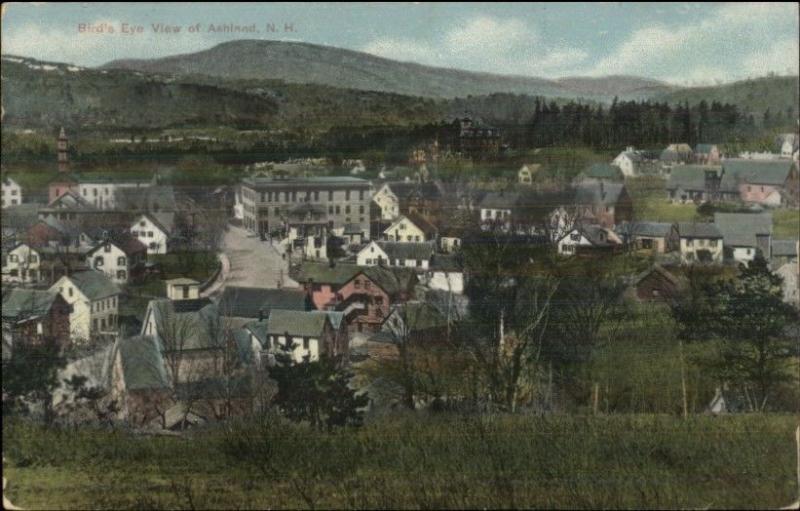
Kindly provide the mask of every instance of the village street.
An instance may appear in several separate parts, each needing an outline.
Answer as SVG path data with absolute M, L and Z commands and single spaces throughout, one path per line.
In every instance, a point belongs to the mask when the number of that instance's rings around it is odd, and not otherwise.
M 224 286 L 236 286 L 266 288 L 289 287 L 298 287 L 297 283 L 288 277 L 288 262 L 283 259 L 279 248 L 272 244 L 264 241 L 239 227 L 230 226 L 224 237 L 224 251 L 229 261 L 228 274 L 224 276 Z

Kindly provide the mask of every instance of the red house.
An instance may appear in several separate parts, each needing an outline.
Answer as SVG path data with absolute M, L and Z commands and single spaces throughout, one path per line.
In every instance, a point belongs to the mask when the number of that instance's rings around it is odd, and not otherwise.
M 321 264 L 305 263 L 293 278 L 302 284 L 310 296 L 312 302 L 318 310 L 332 310 L 343 312 L 349 332 L 378 331 L 389 311 L 392 304 L 404 302 L 413 297 L 413 290 L 417 280 L 416 275 L 411 269 L 374 267 L 363 268 L 349 264 L 343 264 L 332 266 Z

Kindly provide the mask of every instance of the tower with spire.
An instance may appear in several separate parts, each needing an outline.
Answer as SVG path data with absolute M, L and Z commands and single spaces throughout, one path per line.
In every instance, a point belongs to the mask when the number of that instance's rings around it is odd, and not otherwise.
M 58 171 L 64 173 L 69 172 L 68 143 L 68 139 L 65 132 L 64 128 L 62 127 L 59 134 L 57 141 L 58 161 Z

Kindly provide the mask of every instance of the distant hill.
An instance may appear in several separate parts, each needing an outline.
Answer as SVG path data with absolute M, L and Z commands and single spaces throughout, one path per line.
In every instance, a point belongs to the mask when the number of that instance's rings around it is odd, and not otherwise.
M 10 56 L 2 56 L 2 101 L 5 125 L 30 127 L 77 126 L 86 129 L 97 127 L 130 127 L 157 128 L 169 126 L 202 126 L 214 124 L 237 126 L 264 125 L 276 116 L 278 108 L 274 100 L 208 85 L 163 79 L 136 72 L 88 69 L 59 63 L 51 63 Z
M 321 130 L 334 126 L 402 125 L 438 122 L 445 114 L 446 104 L 432 99 L 314 85 L 287 84 L 278 80 L 226 80 L 204 76 L 175 77 L 124 70 L 99 70 L 12 56 L 2 56 L 2 101 L 4 112 L 3 124 L 10 127 L 33 128 L 74 127 L 86 131 L 124 131 L 128 129 L 161 129 L 175 127 L 216 127 Z
M 220 44 L 204 51 L 156 59 L 136 60 L 116 60 L 103 65 L 101 69 L 123 69 L 179 75 L 200 74 L 229 79 L 277 79 L 292 83 L 305 83 L 435 98 L 449 98 L 504 93 L 604 100 L 617 96 L 624 99 L 643 98 L 670 91 L 673 87 L 659 81 L 634 77 L 616 76 L 597 78 L 573 78 L 554 80 L 522 76 L 511 76 L 434 67 L 388 59 L 361 52 L 306 43 L 262 40 L 239 40 Z
M 761 117 L 768 107 L 773 115 L 780 111 L 786 118 L 792 117 L 796 119 L 800 110 L 800 81 L 797 76 L 772 76 L 713 86 L 686 88 L 655 96 L 654 99 L 671 103 L 681 103 L 687 101 L 691 104 L 699 103 L 702 99 L 708 102 L 716 101 L 722 103 L 729 103 L 737 105 L 741 111 L 753 114 L 757 121 L 761 121 Z M 786 115 L 791 108 L 791 116 Z

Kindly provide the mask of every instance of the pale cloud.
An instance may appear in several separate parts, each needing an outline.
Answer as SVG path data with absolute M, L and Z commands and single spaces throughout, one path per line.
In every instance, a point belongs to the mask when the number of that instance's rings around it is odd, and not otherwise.
M 456 25 L 430 43 L 406 38 L 378 38 L 363 46 L 361 50 L 374 55 L 398 60 L 411 61 L 434 66 L 453 67 L 494 73 L 548 75 L 581 63 L 589 57 L 585 50 L 567 47 L 551 48 L 544 45 L 535 27 L 518 20 L 505 20 L 484 16 L 476 16 Z
M 479 16 L 469 20 L 462 25 L 456 26 L 445 35 L 444 42 L 451 52 L 465 51 L 470 53 L 479 52 L 488 52 L 507 51 L 515 47 L 537 43 L 539 34 L 519 20 L 501 20 L 485 16 Z
M 786 39 L 775 43 L 764 52 L 759 51 L 751 54 L 745 58 L 742 67 L 744 72 L 749 76 L 762 76 L 772 72 L 780 74 L 800 74 L 800 46 L 797 39 Z
M 29 57 L 41 60 L 71 63 L 76 62 L 98 65 L 115 59 L 132 58 L 151 58 L 162 57 L 165 49 L 171 54 L 197 51 L 208 47 L 208 39 L 201 34 L 189 33 L 184 30 L 180 34 L 166 35 L 154 35 L 147 26 L 144 33 L 136 35 L 128 35 L 120 33 L 121 22 L 113 19 L 96 19 L 86 23 L 97 27 L 104 25 L 113 27 L 114 33 L 79 32 L 77 25 L 60 28 L 56 28 L 30 23 L 4 30 L 2 37 L 2 53 Z M 153 37 L 162 37 L 165 44 L 161 45 L 153 43 Z
M 777 3 L 722 4 L 711 16 L 700 17 L 696 22 L 677 27 L 655 25 L 634 30 L 628 39 L 586 71 L 588 75 L 629 74 L 653 77 L 676 83 L 710 83 L 719 79 L 732 80 L 761 75 L 771 72 L 797 74 L 797 40 L 788 40 L 769 45 L 775 27 L 792 24 L 797 31 L 798 4 Z

